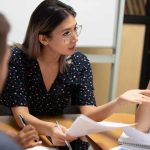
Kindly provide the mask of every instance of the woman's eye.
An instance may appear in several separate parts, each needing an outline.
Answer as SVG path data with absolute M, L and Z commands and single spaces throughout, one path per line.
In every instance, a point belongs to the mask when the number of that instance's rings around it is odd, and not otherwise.
M 65 36 L 70 36 L 71 35 L 71 31 L 67 31 L 62 35 Z

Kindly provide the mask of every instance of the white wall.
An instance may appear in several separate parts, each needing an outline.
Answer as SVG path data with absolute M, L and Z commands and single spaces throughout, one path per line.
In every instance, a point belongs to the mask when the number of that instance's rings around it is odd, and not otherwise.
M 72 5 L 76 11 L 78 15 L 77 14 L 77 19 L 78 23 L 83 25 L 83 29 L 81 35 L 79 39 L 78 45 L 82 47 L 112 47 L 113 45 L 113 39 L 116 15 L 117 7 L 117 0 L 61 0 Z M 9 37 L 9 41 L 12 42 L 20 42 L 22 43 L 30 16 L 33 11 L 35 8 L 42 0 L 0 0 L 0 12 L 3 12 L 6 16 L 10 22 L 12 27 Z

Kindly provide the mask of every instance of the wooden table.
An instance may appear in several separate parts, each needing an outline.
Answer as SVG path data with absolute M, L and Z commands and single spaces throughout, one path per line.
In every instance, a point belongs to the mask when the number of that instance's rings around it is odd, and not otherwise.
M 108 150 L 112 148 L 117 146 L 118 144 L 118 139 L 122 132 L 122 129 L 116 129 L 111 131 L 100 133 L 92 134 L 87 136 L 88 141 L 91 143 L 95 150 Z M 5 131 L 7 130 L 11 130 L 18 131 L 19 129 L 15 121 L 12 116 L 0 116 L 0 129 Z M 60 124 L 61 124 L 67 127 L 70 127 L 72 123 L 72 117 L 73 119 L 77 116 L 73 115 L 63 115 L 65 116 L 57 117 L 47 117 L 49 116 L 42 117 L 38 117 L 41 119 L 46 121 L 50 121 L 55 122 L 56 120 L 60 122 Z M 105 120 L 110 121 L 126 123 L 134 123 L 134 115 L 130 114 L 114 114 Z M 52 146 L 51 144 L 45 136 L 41 136 L 41 138 L 45 146 Z
M 13 117 L 11 116 L 0 116 L 0 130 L 3 131 L 14 131 L 18 132 L 20 129 L 16 123 Z M 59 121 L 59 123 L 67 127 L 68 129 L 71 126 L 72 122 L 73 122 L 71 118 L 73 117 L 74 119 L 74 115 L 65 115 L 63 116 L 57 117 L 39 116 L 38 118 L 45 121 L 54 122 Z M 45 137 L 47 136 L 40 136 L 40 137 L 42 141 L 42 145 L 46 146 L 50 147 L 49 146 L 53 147 L 52 143 Z
M 117 129 L 110 131 L 106 132 L 93 134 L 89 135 L 89 140 L 91 139 L 94 143 L 93 142 L 93 146 L 95 142 L 96 145 L 95 146 L 95 150 L 108 150 L 114 147 L 118 146 L 118 139 L 120 136 L 122 132 L 122 129 Z M 117 122 L 126 123 L 134 123 L 134 118 L 136 117 L 132 114 L 127 114 L 119 113 L 121 114 L 117 113 L 119 114 L 114 114 L 110 116 L 110 117 L 105 120 L 110 121 Z M 99 146 L 96 146 L 97 144 Z

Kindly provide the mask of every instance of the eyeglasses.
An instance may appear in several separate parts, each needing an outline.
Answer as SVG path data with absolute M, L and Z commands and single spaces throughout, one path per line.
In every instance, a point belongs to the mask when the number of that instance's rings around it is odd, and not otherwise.
M 67 30 L 67 31 L 63 33 L 62 37 L 65 43 L 70 42 L 70 41 L 75 33 L 76 36 L 79 36 L 81 32 L 82 28 L 82 25 L 76 25 L 73 31 L 71 30 Z

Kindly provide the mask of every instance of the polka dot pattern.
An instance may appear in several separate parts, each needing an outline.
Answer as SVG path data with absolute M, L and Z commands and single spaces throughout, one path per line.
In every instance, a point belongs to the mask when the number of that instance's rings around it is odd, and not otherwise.
M 28 106 L 30 113 L 34 115 L 58 115 L 62 114 L 65 107 L 69 105 L 95 105 L 95 98 L 93 92 L 93 80 L 91 68 L 89 61 L 86 56 L 79 52 L 74 53 L 69 59 L 71 62 L 68 67 L 64 73 L 58 73 L 56 79 L 51 87 L 49 91 L 46 90 L 38 62 L 34 59 L 30 59 L 26 56 L 22 50 L 18 48 L 14 48 L 11 59 L 10 60 L 8 77 L 4 89 L 0 98 L 0 103 L 5 105 L 9 107 L 18 106 Z

